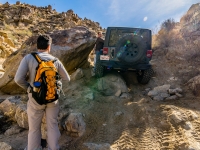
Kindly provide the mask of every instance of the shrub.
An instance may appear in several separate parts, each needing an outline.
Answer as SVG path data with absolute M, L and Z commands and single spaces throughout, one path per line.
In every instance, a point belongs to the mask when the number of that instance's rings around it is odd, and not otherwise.
M 176 21 L 175 23 L 174 19 L 168 19 L 164 21 L 163 22 L 161 25 L 161 30 L 170 31 L 173 29 L 174 29 L 175 25 L 176 27 Z
M 153 47 L 156 48 L 160 48 L 165 49 L 169 47 L 173 44 L 175 43 L 178 38 L 177 37 L 179 36 L 179 32 L 175 30 L 176 25 L 176 21 L 175 23 L 174 19 L 168 19 L 164 21 L 162 22 L 164 23 L 161 23 L 160 29 L 153 39 Z

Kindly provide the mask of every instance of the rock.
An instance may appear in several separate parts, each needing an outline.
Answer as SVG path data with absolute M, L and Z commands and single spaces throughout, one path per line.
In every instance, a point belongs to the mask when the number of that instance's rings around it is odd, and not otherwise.
M 52 11 L 50 10 L 52 10 L 52 6 L 50 5 L 48 5 L 48 10 Z
M 180 88 L 176 88 L 175 91 L 176 89 L 176 93 L 182 93 L 184 91 Z
M 90 31 L 85 27 L 76 27 L 71 29 L 53 32 L 50 36 L 51 36 L 53 40 L 52 42 L 51 53 L 61 61 L 69 73 L 71 72 L 71 73 L 76 69 L 74 68 L 79 68 L 86 67 L 87 62 L 89 67 L 89 64 L 87 60 L 89 54 L 93 48 L 95 43 L 95 35 L 94 31 Z M 20 62 L 25 55 L 32 52 L 37 50 L 36 48 L 36 44 L 37 36 L 33 36 L 26 41 L 19 50 L 13 53 L 5 60 L 3 64 L 5 71 L 5 73 L 0 81 L 0 90 L 5 93 L 9 94 L 13 94 L 26 93 L 26 91 L 25 91 L 16 84 L 13 79 Z
M 7 8 L 11 5 L 7 2 L 6 3 L 2 5 L 6 8 Z
M 164 98 L 164 99 L 168 97 L 169 97 L 171 96 L 167 93 L 160 93 L 160 95 L 159 93 L 160 97 Z
M 0 31 L 0 36 L 3 36 L 4 38 L 8 38 L 8 36 L 6 32 Z
M 4 134 L 8 136 L 20 133 L 22 130 L 22 128 L 17 125 L 15 125 L 10 128 L 11 129 L 6 130 L 6 132 Z
M 163 120 L 161 121 L 160 122 L 160 126 L 164 128 L 169 128 L 170 126 L 171 125 L 167 122 L 169 121 Z
M 16 121 L 15 117 L 16 109 L 17 111 L 17 106 L 20 102 L 20 97 L 18 96 L 12 96 L 3 101 L 0 105 L 0 109 L 4 114 L 4 115 L 9 117 L 11 119 L 15 121 Z
M 94 100 L 94 95 L 92 91 L 88 88 L 89 89 L 85 89 L 83 93 L 83 100 L 85 101 L 89 101 L 87 100 L 91 101 L 89 100 Z
M 183 97 L 181 94 L 177 93 L 175 93 L 176 96 L 180 98 Z
M 139 100 L 138 103 L 139 104 L 145 103 L 149 103 L 150 100 L 146 98 L 143 98 Z
M 25 15 L 22 15 L 20 19 L 21 22 L 22 20 L 22 22 L 31 24 L 33 21 L 32 19 Z
M 177 100 L 178 98 L 178 96 L 174 95 L 173 96 L 167 97 L 166 100 Z
M 119 116 L 123 115 L 123 112 L 119 111 L 121 112 L 117 112 L 116 111 L 115 116 Z
M 4 142 L 0 142 L 0 150 L 13 150 L 11 146 Z
M 121 98 L 125 99 L 129 99 L 133 97 L 128 93 L 122 93 L 120 97 Z
M 169 117 L 171 121 L 170 122 L 172 121 L 176 123 L 174 124 L 178 124 L 182 122 L 183 121 L 184 121 L 182 118 L 182 114 L 178 111 L 172 111 L 172 113 Z
M 191 89 L 194 95 L 196 96 L 200 96 L 200 75 L 199 75 L 197 76 L 196 76 L 188 81 L 186 84 L 187 85 L 189 89 Z
M 82 69 L 80 68 L 78 68 L 70 77 L 71 81 L 79 80 L 80 79 L 84 77 L 84 74 Z
M 88 94 L 84 96 L 84 98 L 90 100 L 94 100 L 94 96 L 93 92 L 89 93 Z
M 121 94 L 122 93 L 121 90 L 118 90 L 115 94 L 116 97 L 119 97 Z
M 153 90 L 148 92 L 148 96 L 152 97 L 158 95 L 158 92 Z
M 159 86 L 156 87 L 152 90 L 157 92 L 160 93 L 168 93 L 166 92 L 170 89 L 170 85 L 166 84 L 167 85 Z
M 16 1 L 16 5 L 20 5 L 22 3 L 20 1 Z
M 195 23 L 195 27 L 195 28 L 193 27 L 192 29 L 191 25 L 194 24 L 193 20 L 194 21 L 192 18 L 198 19 L 199 9 L 199 3 L 195 3 L 197 4 L 193 4 L 189 9 L 186 14 L 182 16 L 180 20 L 180 22 L 182 33 L 184 33 L 187 35 L 184 36 L 193 37 L 193 42 L 194 40 L 195 39 L 199 37 L 194 35 L 197 35 L 194 33 L 199 31 L 197 30 L 196 29 L 198 29 L 200 26 L 198 23 Z M 192 34 L 188 35 L 185 33 L 191 33 Z
M 176 90 L 174 89 L 169 89 L 168 92 L 170 94 L 175 94 L 176 92 Z
M 128 93 L 128 89 L 125 82 L 122 78 L 122 77 L 117 74 L 107 74 L 107 75 L 99 79 L 98 78 L 97 85 L 97 89 L 103 94 L 109 96 L 115 95 L 120 89 L 122 93 Z
M 59 13 L 54 10 L 52 10 L 52 6 L 50 5 L 46 6 L 45 8 L 41 7 L 37 7 L 32 5 L 27 4 L 23 4 L 19 1 L 16 1 L 16 3 L 11 5 L 9 3 L 1 4 L 0 5 L 1 7 L 0 12 L 1 16 L 1 20 L 0 24 L 3 28 L 3 26 L 8 26 L 5 28 L 5 33 L 9 30 L 24 30 L 21 32 L 13 32 L 12 37 L 12 39 L 16 39 L 18 41 L 14 44 L 19 43 L 16 48 L 19 48 L 23 42 L 21 42 L 27 40 L 27 35 L 29 38 L 33 32 L 33 34 L 47 33 L 58 30 L 70 29 L 76 26 L 82 26 L 87 27 L 87 28 L 97 32 L 103 30 L 99 23 L 93 21 L 88 19 L 83 19 L 81 18 L 71 10 L 66 13 L 66 12 Z M 9 37 L 5 36 L 7 37 L 5 38 L 11 38 Z M 0 31 L 0 32 L 4 32 L 4 31 Z
M 111 150 L 110 144 L 106 143 L 101 144 L 91 143 L 84 143 L 85 147 L 86 145 L 88 149 L 86 150 Z
M 65 120 L 65 125 L 67 132 L 68 135 L 72 136 L 79 137 L 83 135 L 85 131 L 86 125 L 84 121 L 81 113 L 71 113 L 68 117 L 66 121 Z
M 191 123 L 189 122 L 185 122 L 185 124 L 183 126 L 184 129 L 189 130 L 193 129 L 193 127 Z
M 168 92 L 169 94 L 182 93 L 182 89 L 178 88 L 174 89 L 169 89 Z
M 152 90 L 148 92 L 148 96 L 152 97 L 153 99 L 158 101 L 163 100 L 166 98 L 167 98 L 171 95 L 168 94 L 168 91 L 170 87 L 170 85 L 164 85 L 162 86 L 158 86 L 156 87 Z
M 18 106 L 16 110 L 15 119 L 20 127 L 27 129 L 29 128 L 28 123 L 27 107 L 27 105 L 26 104 L 22 104 Z
M 15 47 L 14 43 L 12 42 L 10 38 L 4 38 L 4 42 L 11 46 L 11 47 Z
M 3 122 L 1 121 L 5 120 L 5 116 L 3 114 L 2 116 L 0 111 L 0 122 Z
M 198 119 L 199 117 L 194 111 L 188 110 L 189 114 L 188 118 L 190 119 L 188 120 L 192 120 L 190 121 Z
M 164 100 L 164 98 L 160 96 L 155 96 L 154 95 L 153 100 L 160 101 Z
M 21 12 L 21 16 L 25 16 L 29 17 L 31 15 L 32 11 L 31 7 L 30 7 L 26 6 L 28 7 L 24 7 Z
M 146 88 L 145 91 L 148 92 L 152 89 L 150 88 Z
M 4 37 L 0 36 L 0 44 L 1 46 L 4 41 Z

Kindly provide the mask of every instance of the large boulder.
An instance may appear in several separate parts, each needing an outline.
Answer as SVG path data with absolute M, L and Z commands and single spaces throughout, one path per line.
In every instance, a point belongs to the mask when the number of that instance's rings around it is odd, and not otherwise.
M 114 74 L 115 73 L 111 74 L 107 74 L 107 75 L 103 77 L 98 79 L 97 84 L 97 89 L 104 95 L 105 95 L 109 96 L 114 95 L 118 97 L 123 93 L 128 93 L 128 89 L 125 82 L 119 74 Z
M 95 32 L 89 30 L 85 27 L 80 26 L 66 30 L 56 31 L 50 34 L 53 40 L 51 50 L 51 54 L 60 59 L 63 64 L 69 73 L 73 73 L 76 68 L 81 68 L 88 67 L 89 65 L 88 60 L 88 56 L 93 48 L 95 43 L 96 38 L 95 36 Z M 3 68 L 5 69 L 5 72 L 3 76 L 0 81 L 0 90 L 5 93 L 10 94 L 24 93 L 25 91 L 18 86 L 13 80 L 18 67 L 20 62 L 25 55 L 35 51 L 37 51 L 36 46 L 37 36 L 32 36 L 34 37 L 29 38 L 21 47 L 20 49 L 13 53 L 7 58 L 3 64 Z

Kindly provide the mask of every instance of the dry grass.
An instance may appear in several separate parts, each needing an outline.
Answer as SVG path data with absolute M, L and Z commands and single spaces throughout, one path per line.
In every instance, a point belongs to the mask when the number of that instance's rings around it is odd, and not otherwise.
M 5 32 L 9 35 L 7 36 L 13 40 L 17 39 L 16 38 L 16 36 L 21 36 L 25 37 L 26 36 L 31 37 L 32 35 L 32 33 L 28 28 L 18 29 L 12 25 L 4 24 L 4 27 L 3 32 Z
M 152 42 L 153 51 L 154 50 L 161 52 L 159 57 L 161 57 L 168 60 L 168 61 L 170 65 L 166 67 L 172 68 L 173 67 L 177 76 L 182 79 L 183 82 L 187 82 L 190 79 L 200 74 L 200 36 L 190 37 L 188 36 L 186 37 L 182 34 L 180 26 L 176 25 L 173 29 L 169 30 L 161 29 L 157 34 L 153 35 Z

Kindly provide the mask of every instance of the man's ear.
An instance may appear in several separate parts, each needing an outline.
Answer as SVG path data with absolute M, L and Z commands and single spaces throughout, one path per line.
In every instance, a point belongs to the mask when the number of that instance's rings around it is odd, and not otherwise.
M 51 45 L 48 45 L 47 49 L 48 53 L 50 53 Z

